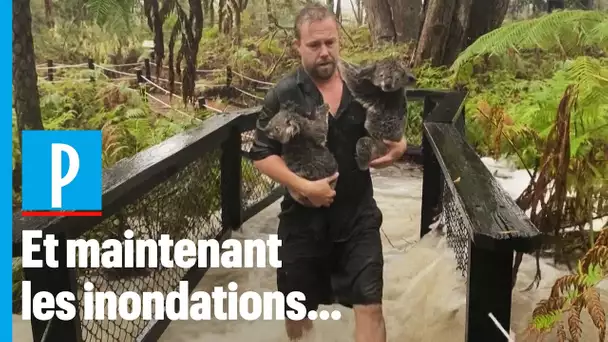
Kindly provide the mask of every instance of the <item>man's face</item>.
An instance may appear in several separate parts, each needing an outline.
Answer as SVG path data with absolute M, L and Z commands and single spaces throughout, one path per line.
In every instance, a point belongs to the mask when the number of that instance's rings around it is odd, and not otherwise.
M 334 73 L 336 69 L 336 64 L 339 57 L 339 52 L 338 29 L 336 21 L 332 17 L 321 20 L 305 22 L 300 26 L 300 39 L 295 42 L 295 44 L 301 57 L 303 66 L 312 78 L 318 80 L 328 80 Z

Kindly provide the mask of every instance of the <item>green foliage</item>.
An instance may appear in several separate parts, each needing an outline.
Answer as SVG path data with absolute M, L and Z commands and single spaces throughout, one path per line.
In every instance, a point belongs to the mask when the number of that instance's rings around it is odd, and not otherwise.
M 453 64 L 452 69 L 457 73 L 462 66 L 476 56 L 487 54 L 491 55 L 504 54 L 510 52 L 520 52 L 521 50 L 538 48 L 551 51 L 557 51 L 567 56 L 583 54 L 587 48 L 592 47 L 603 49 L 608 48 L 608 13 L 599 11 L 577 11 L 557 11 L 537 18 L 518 21 L 507 24 L 479 38 L 464 51 L 459 56 Z
M 597 287 L 606 277 L 606 272 L 608 264 L 608 249 L 606 245 L 608 229 L 603 229 L 594 245 L 578 262 L 577 268 L 573 274 L 563 276 L 557 279 L 551 289 L 549 297 L 539 302 L 534 311 L 527 331 L 528 335 L 536 335 L 537 339 L 541 339 L 554 330 L 560 341 L 580 341 L 582 331 L 581 327 L 582 323 L 580 317 L 582 310 L 586 308 L 593 323 L 598 331 L 599 341 L 605 340 L 606 326 L 606 315 L 600 299 L 600 294 Z M 568 324 L 568 334 L 566 331 L 564 323 Z M 568 316 L 565 323 L 564 316 Z
M 137 60 L 146 51 L 142 46 L 143 41 L 150 38 L 150 33 L 142 26 L 128 27 L 113 26 L 112 22 L 101 25 L 90 23 L 59 22 L 51 29 L 47 28 L 34 34 L 35 51 L 38 63 L 45 63 L 49 58 L 57 63 L 69 64 L 86 63 L 88 58 L 92 58 L 95 62 L 101 64 L 105 63 L 114 64 L 126 63 L 127 58 L 134 58 L 131 63 Z

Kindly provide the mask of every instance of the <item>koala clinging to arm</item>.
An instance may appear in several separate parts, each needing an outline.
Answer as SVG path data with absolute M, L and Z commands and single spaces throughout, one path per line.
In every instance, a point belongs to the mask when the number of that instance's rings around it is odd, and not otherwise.
M 313 181 L 329 177 L 338 172 L 338 165 L 336 159 L 326 146 L 327 137 L 329 126 L 328 122 L 329 106 L 325 103 L 318 107 L 307 116 L 299 113 L 296 105 L 292 103 L 287 103 L 282 105 L 278 113 L 271 118 L 266 127 L 257 127 L 267 134 L 269 138 L 279 141 L 283 146 L 283 152 L 282 156 L 288 168 L 300 177 Z M 312 207 L 312 203 L 302 196 L 288 189 L 292 197 L 303 205 Z M 335 189 L 335 181 L 329 184 Z
M 407 101 L 405 95 L 405 88 L 415 85 L 416 78 L 407 66 L 398 59 L 385 59 L 363 67 L 351 65 L 341 60 L 339 64 L 340 75 L 354 97 L 367 111 L 365 127 L 370 136 L 360 138 L 356 147 L 356 158 L 358 166 L 362 171 L 368 169 L 370 161 L 387 154 L 387 147 L 382 140 L 400 141 L 404 133 L 404 127 L 407 116 Z

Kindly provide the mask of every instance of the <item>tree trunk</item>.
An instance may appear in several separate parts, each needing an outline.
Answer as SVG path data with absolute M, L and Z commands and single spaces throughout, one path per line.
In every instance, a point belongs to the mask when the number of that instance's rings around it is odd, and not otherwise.
M 43 130 L 44 128 L 41 116 L 40 103 L 37 82 L 37 77 L 32 32 L 32 20 L 29 0 L 13 0 L 12 14 L 13 28 L 12 56 L 13 60 L 13 101 L 16 114 L 19 146 L 20 150 L 22 146 L 21 135 L 22 130 Z M 13 171 L 13 190 L 18 193 L 21 191 L 21 160 L 17 159 Z
M 422 0 L 388 0 L 392 15 L 392 22 L 395 32 L 395 36 L 394 40 L 399 43 L 407 43 L 418 40 L 419 34 L 419 21 L 422 4 Z
M 414 65 L 419 65 L 427 59 L 433 66 L 450 65 L 457 57 L 460 52 L 481 36 L 499 27 L 502 23 L 508 10 L 509 0 L 429 0 L 422 30 L 414 58 Z
M 338 21 L 339 22 L 341 23 L 342 22 L 341 18 L 342 14 L 341 8 L 342 4 L 341 5 L 341 0 L 336 0 L 336 6 L 335 15 Z
M 51 28 L 55 25 L 54 24 L 52 13 L 52 0 L 44 0 L 45 17 L 47 22 L 47 25 L 50 29 Z
M 473 0 L 456 0 L 456 7 L 453 14 L 448 37 L 446 42 L 442 64 L 444 65 L 448 65 L 452 64 L 464 47 L 467 42 L 466 39 L 467 35 L 466 35 L 470 22 L 470 16 Z
M 547 9 L 548 13 L 551 13 L 553 10 L 558 9 L 564 9 L 565 7 L 565 5 L 564 0 L 547 0 Z
M 426 17 L 427 10 L 428 6 L 428 4 L 430 0 L 426 0 L 423 4 L 419 18 L 419 25 L 417 41 L 419 41 L 421 36 L 422 30 Z
M 470 18 L 474 18 L 469 23 L 466 38 L 466 45 L 465 47 L 469 45 L 481 36 L 501 26 L 508 10 L 509 0 L 474 0 L 471 7 Z
M 204 0 L 202 1 L 203 7 L 203 12 L 206 20 L 208 20 L 210 28 L 211 27 L 213 27 L 215 23 L 214 2 L 213 0 Z
M 225 31 L 224 24 L 225 26 L 226 10 L 226 0 L 219 0 L 218 3 L 218 28 L 219 32 L 223 32 Z
M 234 18 L 233 11 L 232 6 L 231 6 L 227 3 L 225 7 L 225 11 L 226 11 L 223 22 L 222 27 L 223 33 L 227 35 L 230 35 L 232 31 L 233 21 L 233 16 Z
M 242 23 L 242 14 L 245 10 L 248 4 L 248 0 L 230 0 L 232 11 L 232 15 L 234 20 L 235 30 L 236 30 L 235 35 L 235 40 L 237 45 L 241 45 L 242 35 L 241 29 Z
M 13 55 L 13 75 L 14 103 L 19 131 L 26 130 L 40 130 L 44 129 L 42 121 L 37 83 L 37 78 L 34 49 L 31 28 L 32 20 L 29 0 L 13 0 L 13 41 L 12 45 Z
M 581 0 L 581 5 L 583 9 L 585 9 L 592 10 L 594 8 L 594 4 L 593 0 Z
M 210 22 L 209 26 L 212 27 L 215 25 L 215 5 L 213 1 L 210 1 L 209 9 L 210 19 L 209 17 Z
M 425 0 L 429 2 L 426 11 L 426 15 L 418 44 L 414 58 L 414 65 L 420 65 L 423 61 L 428 60 L 433 66 L 437 66 L 443 64 L 444 51 L 450 32 L 450 28 L 457 0 Z
M 380 45 L 384 43 L 392 43 L 397 42 L 401 43 L 415 41 L 418 37 L 419 30 L 418 21 L 422 4 L 421 0 L 364 0 L 365 7 L 374 45 Z
M 363 20 L 362 5 L 361 0 L 355 0 L 353 3 L 353 0 L 349 0 L 351 7 L 353 10 L 353 12 L 357 26 L 361 26 L 363 24 Z
M 270 30 L 271 32 L 274 27 L 273 23 L 274 13 L 272 9 L 271 0 L 265 0 L 266 9 L 267 15 L 267 20 L 269 32 Z
M 241 29 L 241 17 L 242 13 L 240 9 L 235 7 L 234 12 L 234 19 L 236 38 L 236 45 L 239 46 L 241 45 L 242 36 Z
M 373 44 L 377 46 L 387 43 L 393 43 L 395 36 L 395 29 L 392 20 L 392 15 L 390 7 L 387 0 L 363 0 L 366 10 L 368 23 L 372 39 Z

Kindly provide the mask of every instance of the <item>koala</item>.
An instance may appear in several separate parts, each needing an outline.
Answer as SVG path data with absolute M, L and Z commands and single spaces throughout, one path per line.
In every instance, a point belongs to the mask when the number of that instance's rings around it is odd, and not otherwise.
M 356 147 L 356 160 L 360 170 L 368 170 L 370 161 L 387 154 L 388 150 L 383 140 L 400 141 L 404 133 L 404 127 L 407 116 L 407 102 L 405 96 L 405 88 L 416 85 L 416 78 L 407 66 L 402 62 L 396 59 L 385 59 L 363 67 L 351 65 L 341 60 L 338 65 L 341 76 L 354 98 L 366 109 L 366 118 L 364 126 L 369 135 L 358 140 Z M 406 112 L 403 112 L 402 104 L 405 104 Z
M 303 178 L 313 181 L 328 177 L 338 172 L 338 165 L 336 159 L 326 146 L 329 123 L 329 107 L 326 103 L 316 108 L 306 116 L 298 112 L 298 107 L 293 102 L 282 105 L 278 113 L 271 118 L 265 127 L 257 127 L 262 131 L 266 133 L 268 137 L 281 143 L 283 151 L 282 156 L 288 168 L 293 172 Z M 301 195 L 288 190 L 293 198 L 306 206 L 313 207 L 312 203 L 308 199 Z M 329 184 L 335 190 L 336 180 Z

